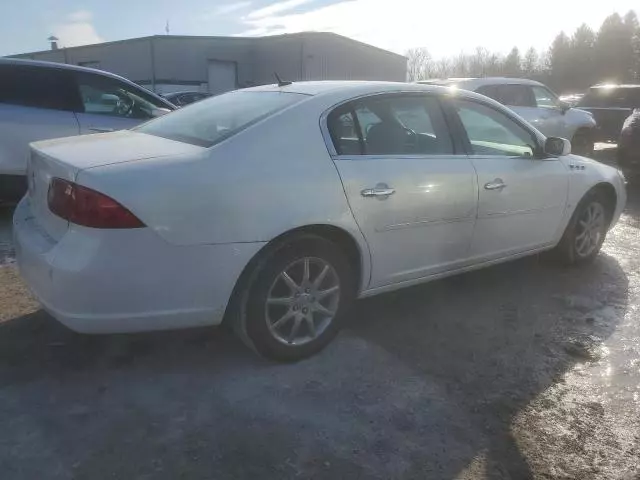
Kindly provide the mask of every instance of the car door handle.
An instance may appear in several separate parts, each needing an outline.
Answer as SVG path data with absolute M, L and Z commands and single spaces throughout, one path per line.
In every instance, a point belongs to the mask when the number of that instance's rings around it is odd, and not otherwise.
M 500 179 L 496 179 L 493 181 L 485 184 L 484 187 L 487 190 L 500 190 L 504 189 L 507 185 Z
M 388 197 L 395 193 L 395 189 L 391 188 L 387 186 L 377 186 L 374 188 L 363 189 L 360 194 L 364 197 Z
M 112 128 L 98 127 L 90 127 L 89 130 L 93 132 L 102 133 L 114 132 L 116 130 Z

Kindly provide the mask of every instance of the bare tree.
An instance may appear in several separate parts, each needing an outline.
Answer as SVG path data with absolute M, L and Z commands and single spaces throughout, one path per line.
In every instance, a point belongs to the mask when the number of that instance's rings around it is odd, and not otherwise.
M 407 65 L 407 75 L 408 81 L 416 81 L 426 79 L 432 75 L 433 69 L 433 65 L 431 56 L 428 50 L 422 46 L 418 48 L 413 48 L 408 50 L 405 54 L 408 60 Z

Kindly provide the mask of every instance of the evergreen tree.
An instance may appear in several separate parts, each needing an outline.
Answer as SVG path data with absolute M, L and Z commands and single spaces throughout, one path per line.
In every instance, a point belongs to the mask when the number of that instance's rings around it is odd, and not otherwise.
M 519 51 L 517 47 L 513 47 L 511 51 L 507 56 L 504 61 L 502 68 L 504 75 L 511 77 L 520 77 L 522 74 L 521 60 Z

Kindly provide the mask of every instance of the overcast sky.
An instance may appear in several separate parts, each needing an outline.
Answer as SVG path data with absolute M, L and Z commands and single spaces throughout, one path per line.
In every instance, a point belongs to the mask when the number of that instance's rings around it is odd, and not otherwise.
M 0 19 L 0 55 L 48 49 L 47 37 L 52 34 L 59 37 L 61 46 L 73 46 L 163 33 L 168 19 L 171 35 L 266 35 L 311 30 L 336 32 L 401 54 L 411 47 L 425 46 L 437 57 L 472 51 L 478 45 L 492 50 L 506 52 L 514 45 L 524 49 L 533 46 L 539 49 L 546 48 L 561 29 L 571 34 L 583 21 L 596 29 L 606 16 L 616 11 L 622 14 L 633 8 L 640 9 L 639 0 L 613 0 L 589 2 L 584 0 L 536 0 L 530 1 L 496 0 L 257 0 L 89 0 L 2 0 Z

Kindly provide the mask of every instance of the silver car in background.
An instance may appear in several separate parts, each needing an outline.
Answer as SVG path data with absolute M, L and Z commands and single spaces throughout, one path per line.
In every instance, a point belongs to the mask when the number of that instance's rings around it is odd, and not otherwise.
M 5 58 L 0 60 L 0 203 L 16 201 L 25 193 L 27 160 L 30 142 L 54 138 L 126 129 L 175 109 L 174 105 L 149 91 L 119 76 L 94 69 L 57 63 Z

